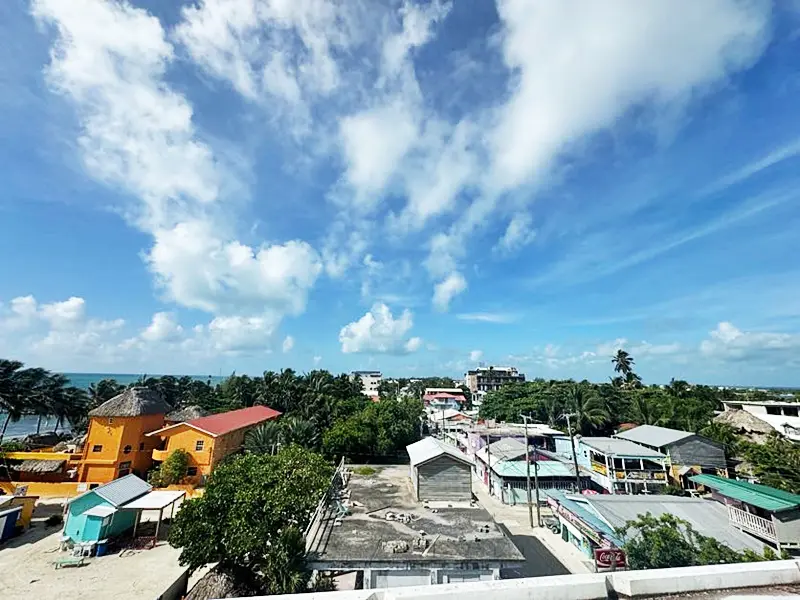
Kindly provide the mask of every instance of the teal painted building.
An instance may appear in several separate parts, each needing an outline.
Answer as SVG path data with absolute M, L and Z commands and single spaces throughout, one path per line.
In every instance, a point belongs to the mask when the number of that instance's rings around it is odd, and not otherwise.
M 125 510 L 124 505 L 150 492 L 151 486 L 133 474 L 131 474 L 98 487 L 72 499 L 68 503 L 63 534 L 75 543 L 94 542 L 119 535 L 133 528 L 137 515 L 137 510 Z

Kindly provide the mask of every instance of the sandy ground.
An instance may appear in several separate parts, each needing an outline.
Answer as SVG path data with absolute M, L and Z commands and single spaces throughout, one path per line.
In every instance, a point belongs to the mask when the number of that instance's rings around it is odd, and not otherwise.
M 49 499 L 37 506 L 32 527 L 22 535 L 12 539 L 0 548 L 0 597 L 4 600 L 82 600 L 88 598 L 110 600 L 137 598 L 156 598 L 185 571 L 178 564 L 179 552 L 163 541 L 154 549 L 129 552 L 88 559 L 87 566 L 54 569 L 53 563 L 58 557 L 67 555 L 58 551 L 60 527 L 45 528 L 43 521 L 49 514 L 61 514 L 61 505 Z

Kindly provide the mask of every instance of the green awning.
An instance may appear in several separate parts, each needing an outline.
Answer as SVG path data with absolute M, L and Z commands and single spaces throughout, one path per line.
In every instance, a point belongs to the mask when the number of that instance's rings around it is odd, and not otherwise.
M 705 486 L 718 492 L 719 494 L 768 511 L 775 512 L 792 509 L 800 506 L 800 495 L 795 494 L 767 486 L 729 479 L 713 475 L 698 475 L 688 478 L 697 484 Z

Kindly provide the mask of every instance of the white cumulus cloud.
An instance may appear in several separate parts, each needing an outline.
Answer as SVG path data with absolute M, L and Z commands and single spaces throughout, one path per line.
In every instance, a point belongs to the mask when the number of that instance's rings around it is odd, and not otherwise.
M 418 337 L 407 337 L 413 325 L 413 316 L 409 310 L 405 310 L 398 318 L 394 318 L 388 306 L 382 303 L 375 303 L 369 311 L 356 321 L 348 324 L 341 329 L 339 339 L 343 353 L 370 353 L 403 354 L 414 352 L 421 348 L 422 340 Z
M 286 336 L 283 341 L 282 346 L 282 353 L 288 353 L 293 349 L 294 345 L 294 338 L 291 336 Z

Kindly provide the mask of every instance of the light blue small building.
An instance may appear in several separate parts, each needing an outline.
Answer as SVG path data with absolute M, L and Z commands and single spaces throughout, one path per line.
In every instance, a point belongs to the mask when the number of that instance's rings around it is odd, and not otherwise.
M 75 543 L 96 542 L 100 540 L 119 535 L 134 527 L 137 517 L 137 511 L 120 509 L 123 505 L 149 493 L 153 487 L 135 475 L 130 474 L 121 478 L 100 486 L 70 500 L 68 504 L 63 534 Z

